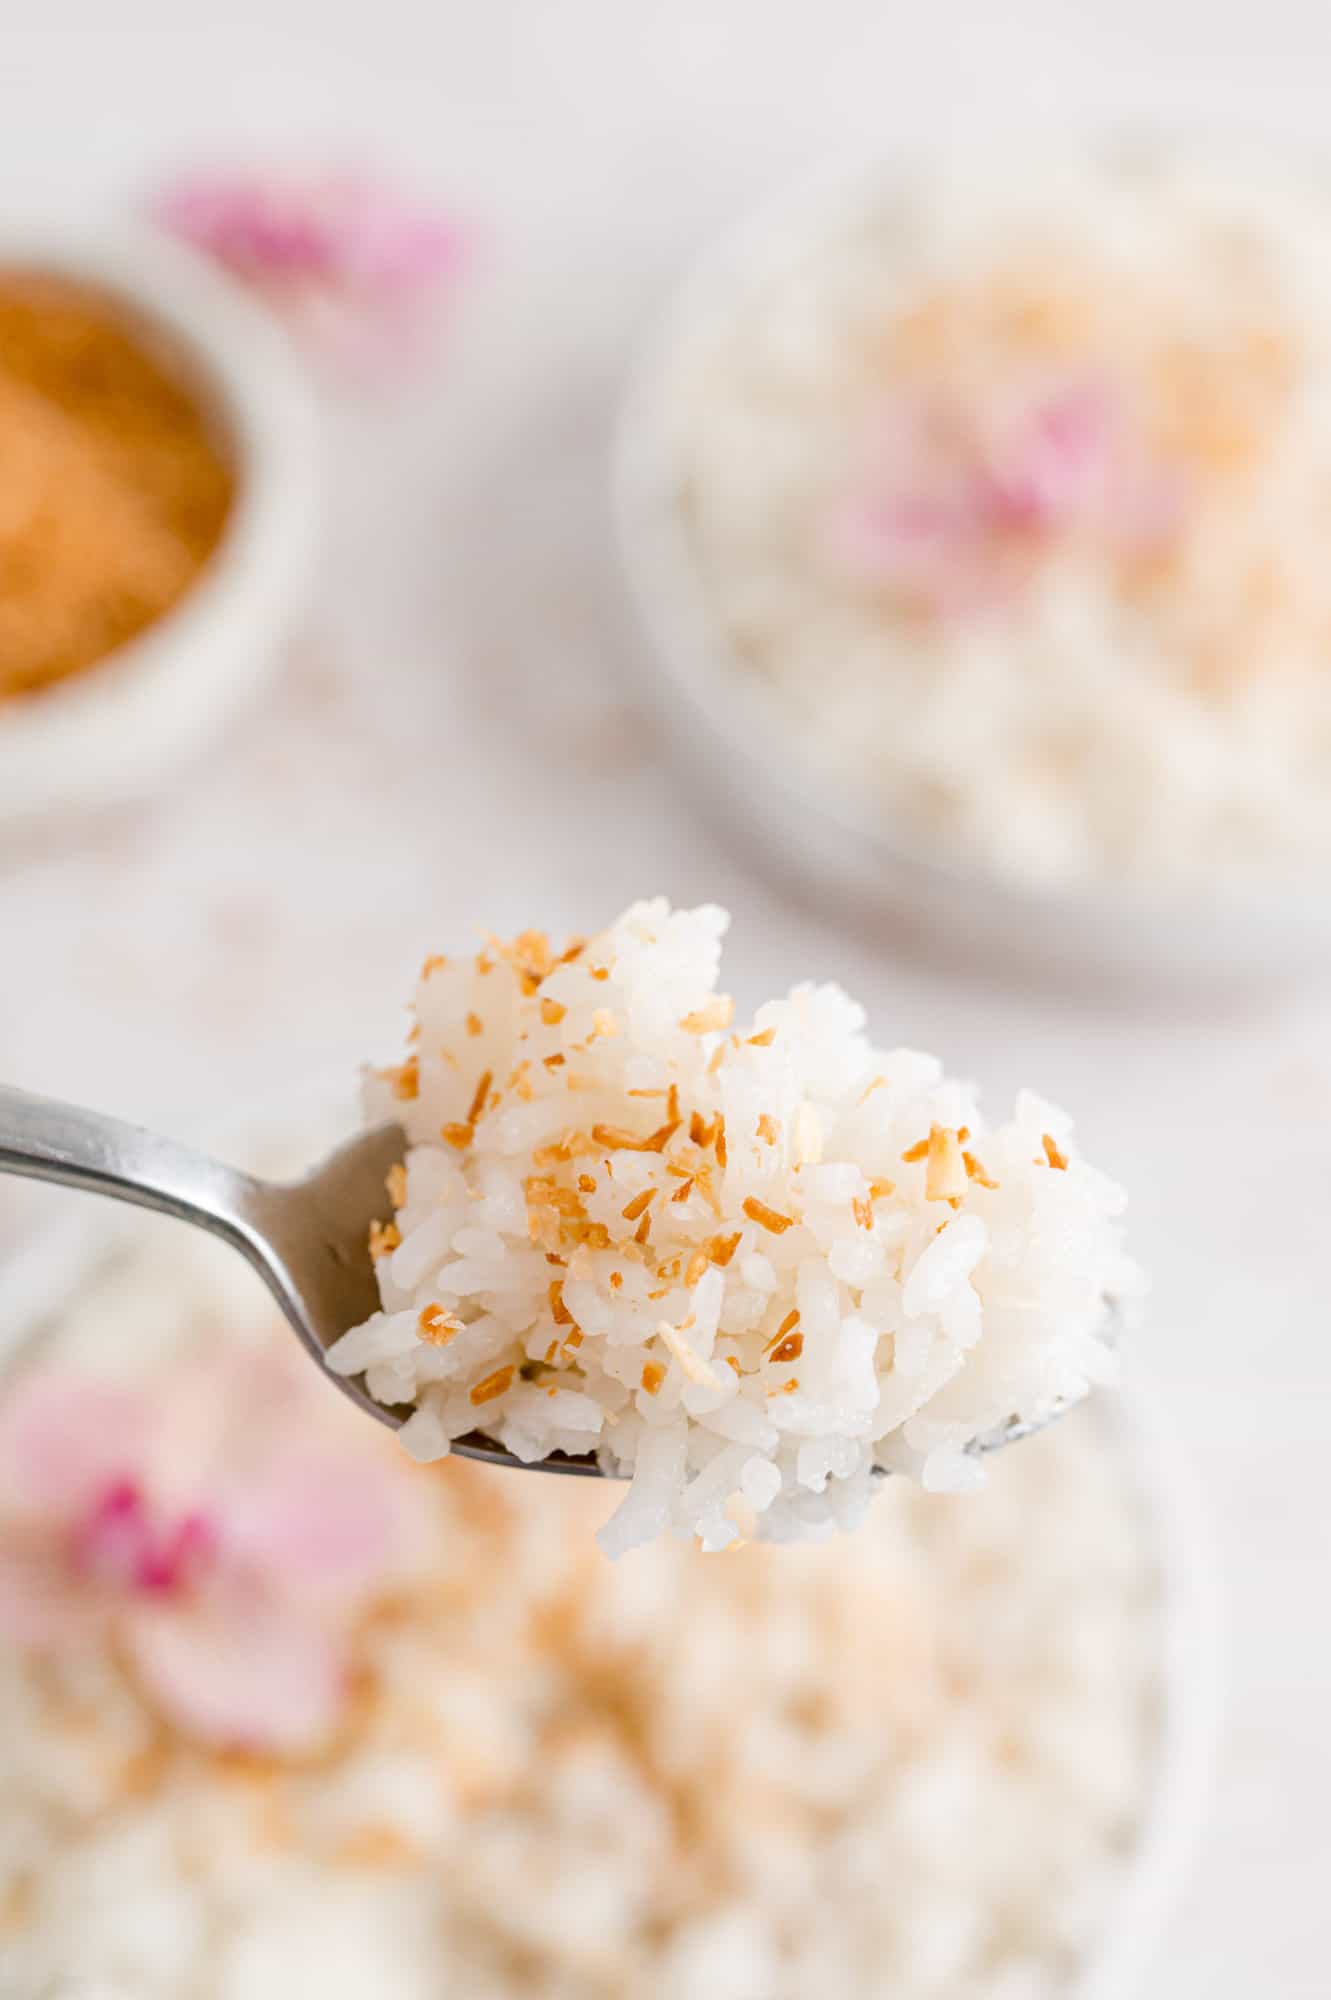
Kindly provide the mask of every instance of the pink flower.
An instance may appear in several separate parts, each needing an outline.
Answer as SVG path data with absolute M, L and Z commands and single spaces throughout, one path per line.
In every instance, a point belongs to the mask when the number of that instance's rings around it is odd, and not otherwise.
M 1040 556 L 1071 540 L 1099 544 L 1110 558 L 1151 552 L 1177 530 L 1183 502 L 1182 480 L 1149 455 L 1118 387 L 1106 377 L 1089 376 L 1046 382 L 1027 394 L 992 395 L 973 405 L 935 393 L 912 392 L 888 408 L 868 454 L 864 474 L 831 511 L 826 539 L 834 560 L 863 581 L 888 589 L 933 614 L 956 614 L 1009 603 L 1034 571 Z
M 217 1745 L 297 1753 L 320 1744 L 336 1723 L 349 1683 L 356 1623 L 375 1601 L 418 1568 L 427 1546 L 426 1496 L 419 1479 L 362 1417 L 344 1407 L 299 1354 L 223 1344 L 140 1389 L 55 1370 L 27 1374 L 0 1401 L 0 1631 L 25 1650 L 40 1652 L 114 1642 L 151 1698 L 176 1725 Z
M 154 219 L 267 297 L 323 350 L 354 366 L 394 363 L 419 344 L 431 325 L 440 296 L 470 262 L 470 238 L 454 218 L 413 200 L 381 178 L 353 169 L 327 169 L 300 174 L 258 167 L 186 175 L 151 203 Z

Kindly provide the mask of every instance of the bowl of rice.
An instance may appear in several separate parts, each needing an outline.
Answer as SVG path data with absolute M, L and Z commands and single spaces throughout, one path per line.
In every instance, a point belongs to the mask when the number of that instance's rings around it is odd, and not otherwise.
M 7 1978 L 21 1996 L 85 1987 L 147 2000 L 263 2000 L 295 1989 L 409 2000 L 598 1996 L 598 2000 L 800 2000 L 813 1991 L 914 2000 L 1109 2000 L 1144 1969 L 1203 1800 L 1213 1657 L 1195 1532 L 1173 1451 L 1138 1396 L 1106 1393 L 998 1460 L 982 1496 L 941 1495 L 888 1479 L 857 1536 L 795 1549 L 746 1545 L 719 1557 L 664 1540 L 609 1564 L 594 1542 L 614 1489 L 457 1463 L 422 1467 L 339 1397 L 295 1349 L 253 1275 L 220 1245 L 141 1215 L 33 1243 L 0 1277 L 0 1935 Z M 268 1172 L 292 1171 L 349 1128 L 353 1111 L 321 1088 L 231 1134 L 226 1152 Z
M 902 922 L 954 950 L 1094 980 L 1255 978 L 1325 960 L 1331 940 L 1331 602 L 1320 548 L 1331 479 L 1331 201 L 1315 176 L 1143 146 L 1090 156 L 967 158 L 858 168 L 782 202 L 703 261 L 665 317 L 631 384 L 618 436 L 614 491 L 622 563 L 647 641 L 648 686 L 669 735 L 739 831 L 787 877 L 859 916 Z

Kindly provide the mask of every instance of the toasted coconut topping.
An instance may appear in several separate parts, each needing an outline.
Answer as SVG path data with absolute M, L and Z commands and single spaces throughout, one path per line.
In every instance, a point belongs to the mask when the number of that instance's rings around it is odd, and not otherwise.
M 778 1142 L 780 1135 L 780 1124 L 771 1114 L 765 1113 L 759 1116 L 756 1126 L 757 1138 L 772 1146 Z
M 480 1016 L 474 1011 L 469 1011 L 466 1016 L 466 1027 L 468 1035 L 473 1038 L 482 1036 L 484 1024 Z
M 620 1034 L 620 1024 L 615 1014 L 609 1009 L 600 1008 L 594 1011 L 591 1038 L 593 1040 L 599 1038 L 612 1038 Z
M 636 1221 L 646 1210 L 659 1191 L 656 1187 L 647 1187 L 632 1198 L 621 1210 L 623 1218 L 629 1221 Z
M 743 1213 L 750 1219 L 772 1234 L 782 1234 L 793 1226 L 795 1218 L 777 1211 L 756 1197 L 748 1196 L 742 1204 Z
M 428 980 L 436 971 L 446 968 L 449 961 L 445 955 L 436 953 L 428 955 L 423 962 L 419 976 L 422 981 Z
M 623 1274 L 618 1270 L 612 1270 L 609 1275 L 609 1284 L 612 1289 L 617 1290 L 621 1289 L 623 1284 Z
M 710 1365 L 701 1358 L 679 1330 L 665 1320 L 657 1323 L 656 1332 L 688 1378 L 698 1386 L 720 1387 L 720 1379 Z
M 958 1200 L 965 1194 L 968 1181 L 962 1150 L 955 1130 L 935 1125 L 931 1129 L 928 1145 L 928 1161 L 925 1192 L 927 1200 Z
M 408 1181 L 405 1167 L 401 1163 L 397 1163 L 388 1170 L 385 1181 L 386 1190 L 394 1207 L 400 1209 L 406 1201 Z
M 878 1178 L 870 1181 L 869 1188 L 869 1198 L 872 1203 L 889 1197 L 896 1192 L 896 1183 L 889 1179 Z
M 703 1006 L 684 1015 L 679 1022 L 681 1028 L 690 1034 L 702 1034 L 728 1029 L 734 1016 L 734 1002 L 732 997 L 727 995 L 714 995 Z
M 747 1038 L 749 1047 L 770 1047 L 775 1039 L 776 1031 L 773 1026 L 768 1028 Z
M 563 1302 L 563 1289 L 561 1280 L 554 1280 L 548 1288 L 548 1297 L 553 1320 L 558 1325 L 575 1325 L 573 1317 Z
M 982 1164 L 973 1153 L 967 1150 L 963 1152 L 963 1160 L 968 1177 L 978 1185 L 987 1189 L 996 1189 L 1000 1184 L 988 1175 Z
M 462 1329 L 462 1322 L 438 1303 L 432 1303 L 423 1308 L 418 1316 L 417 1330 L 420 1340 L 432 1345 L 441 1346 L 449 1344 Z
M 641 1387 L 649 1394 L 655 1396 L 659 1391 L 666 1378 L 667 1370 L 661 1363 L 649 1361 L 644 1363 L 641 1374 Z
M 369 1224 L 368 1239 L 369 1253 L 372 1259 L 377 1260 L 397 1249 L 402 1241 L 399 1227 L 394 1223 L 374 1220 Z
M 738 1231 L 728 1235 L 715 1235 L 705 1240 L 702 1246 L 702 1251 L 710 1262 L 720 1268 L 728 1267 L 742 1239 L 742 1232 Z
M 543 1023 L 549 1026 L 558 1025 L 567 1015 L 567 1007 L 548 996 L 541 999 L 539 1007 L 540 1017 Z
M 419 1060 L 414 1056 L 390 1073 L 394 1097 L 401 1101 L 412 1101 L 419 1095 Z
M 914 1144 L 901 1155 L 903 1162 L 910 1164 L 917 1163 L 927 1158 L 930 1148 L 930 1137 L 926 1137 Z
M 853 1198 L 851 1205 L 852 1211 L 857 1225 L 867 1231 L 871 1231 L 874 1226 L 874 1218 L 871 1200 L 863 1198 Z
M 728 1159 L 724 1117 L 718 1113 L 715 1123 L 716 1130 L 714 1151 L 718 1166 L 724 1170 Z
M 1065 1171 L 1069 1164 L 1067 1155 L 1062 1152 L 1051 1135 L 1046 1132 L 1042 1138 L 1043 1149 L 1048 1165 L 1052 1168 Z
M 578 1176 L 577 1182 L 578 1190 L 584 1194 L 591 1194 L 595 1192 L 597 1184 L 593 1176 L 583 1173 Z
M 484 1110 L 493 1079 L 493 1071 L 486 1069 L 478 1080 L 467 1115 L 466 1122 L 474 1127 Z
M 773 1364 L 789 1363 L 798 1359 L 803 1352 L 804 1338 L 802 1332 L 796 1331 L 789 1335 L 778 1344 L 769 1358 Z
M 471 1144 L 474 1137 L 474 1128 L 470 1122 L 450 1122 L 441 1126 L 441 1135 L 447 1143 L 459 1150 L 466 1150 Z
M 469 1393 L 469 1400 L 475 1406 L 480 1406 L 504 1395 L 512 1385 L 515 1378 L 516 1370 L 514 1365 L 510 1364 L 498 1369 L 472 1387 Z

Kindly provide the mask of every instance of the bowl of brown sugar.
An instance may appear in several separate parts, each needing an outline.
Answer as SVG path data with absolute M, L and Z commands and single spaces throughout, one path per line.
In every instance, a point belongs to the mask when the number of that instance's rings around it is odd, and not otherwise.
M 190 254 L 145 233 L 127 231 L 93 241 L 0 235 L 0 827 L 150 793 L 221 729 L 276 665 L 306 600 L 314 541 L 316 490 L 313 410 L 303 377 L 279 327 L 262 309 Z

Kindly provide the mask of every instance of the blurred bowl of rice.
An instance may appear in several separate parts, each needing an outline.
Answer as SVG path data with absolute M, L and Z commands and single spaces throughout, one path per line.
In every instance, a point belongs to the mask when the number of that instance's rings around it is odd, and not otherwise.
M 779 203 L 703 260 L 663 319 L 631 382 L 618 433 L 614 487 L 620 557 L 645 638 L 646 686 L 669 735 L 741 833 L 782 873 L 863 920 L 903 923 L 950 949 L 1028 970 L 1109 982 L 1263 980 L 1331 957 L 1331 579 L 1322 555 L 1331 502 L 1331 198 L 1313 174 L 1143 145 L 1055 158 L 964 157 L 844 170 Z
M 621 2000 L 802 2000 L 811 1992 L 905 2000 L 1122 2000 L 1147 1964 L 1197 1830 L 1210 1755 L 1215 1671 L 1206 1550 L 1173 1448 L 1138 1395 L 1105 1396 L 998 1460 L 983 1494 L 958 1499 L 889 1480 L 860 1533 L 802 1549 L 749 1546 L 718 1556 L 667 1542 L 611 1566 L 593 1544 L 613 1492 L 456 1463 L 420 1468 L 318 1379 L 235 1254 L 153 1217 L 35 1241 L 0 1277 L 0 1781 L 8 1811 L 0 1858 L 0 1931 L 6 1968 L 26 1993 L 76 1980 L 117 1982 L 143 2000 L 269 2000 L 300 1987 L 417 2000 L 454 1992 L 511 2000 L 577 1992 Z M 289 1172 L 343 1131 L 354 1114 L 338 1092 L 318 1088 L 224 1136 L 222 1151 L 264 1171 Z
M 255 693 L 279 661 L 309 592 L 316 514 L 314 411 L 302 374 L 276 321 L 199 258 L 144 227 L 118 226 L 94 234 L 6 222 L 0 228 L 0 827 L 28 825 L 147 794 L 199 751 Z

